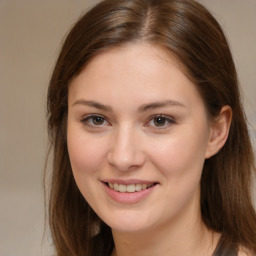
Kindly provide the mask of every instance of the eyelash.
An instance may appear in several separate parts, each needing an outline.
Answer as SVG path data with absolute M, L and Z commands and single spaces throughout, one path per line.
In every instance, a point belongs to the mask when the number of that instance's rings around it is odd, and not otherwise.
M 101 115 L 96 114 L 93 114 L 89 115 L 85 117 L 81 120 L 81 122 L 87 125 L 92 127 L 96 127 L 98 126 L 100 127 L 104 125 L 102 124 L 98 125 L 94 123 L 93 123 L 96 119 L 97 118 L 101 119 L 104 123 L 105 122 L 109 123 L 105 117 Z
M 170 125 L 175 124 L 175 120 L 172 118 L 161 114 L 159 115 L 154 115 L 149 118 L 145 126 L 148 127 L 150 126 L 154 128 L 155 129 L 163 129 L 169 127 Z M 101 127 L 106 125 L 104 124 L 110 125 L 110 122 L 108 122 L 107 118 L 101 115 L 96 114 L 92 114 L 83 118 L 83 119 L 80 121 L 86 125 L 93 127 L 97 127 L 99 128 Z M 155 122 L 158 120 L 156 119 L 162 119 L 162 121 L 165 124 L 157 126 Z M 103 122 L 100 124 L 96 124 L 95 122 L 101 121 Z M 154 125 L 150 125 L 151 122 L 154 122 Z M 96 119 L 98 118 L 98 121 Z
M 157 129 L 161 129 L 168 128 L 170 125 L 175 124 L 175 120 L 172 118 L 171 117 L 160 114 L 158 115 L 154 115 L 149 118 L 149 121 L 148 121 L 146 126 L 150 126 L 149 124 L 150 122 L 154 122 L 158 119 L 162 119 L 163 122 L 164 120 L 164 124 L 163 126 L 151 125 L 153 128 Z M 156 124 L 155 122 L 154 124 Z

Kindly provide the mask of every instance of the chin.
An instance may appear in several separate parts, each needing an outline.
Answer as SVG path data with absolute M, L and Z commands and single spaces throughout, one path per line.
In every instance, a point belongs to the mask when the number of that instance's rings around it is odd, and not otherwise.
M 115 224 L 117 225 L 113 224 L 115 225 L 110 226 L 111 229 L 117 232 L 128 233 L 142 233 L 150 229 L 150 226 L 146 225 L 140 225 L 142 224 L 135 225 L 137 224 L 133 225 L 127 225 Z
M 142 232 L 151 229 L 154 225 L 154 224 L 153 220 L 148 218 L 147 216 L 137 212 L 131 213 L 130 214 L 126 212 L 125 213 L 116 215 L 112 214 L 111 218 L 107 218 L 103 219 L 108 226 L 113 230 L 120 232 L 135 233 Z

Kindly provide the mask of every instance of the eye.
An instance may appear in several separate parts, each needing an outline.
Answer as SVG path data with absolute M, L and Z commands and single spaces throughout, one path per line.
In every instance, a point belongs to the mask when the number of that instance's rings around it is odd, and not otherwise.
M 149 126 L 156 128 L 165 128 L 169 126 L 170 124 L 174 124 L 175 123 L 173 119 L 172 118 L 161 115 L 159 115 L 155 116 L 151 117 L 151 118 L 148 123 L 148 127 Z
M 82 123 L 92 126 L 104 126 L 109 124 L 107 120 L 103 116 L 99 115 L 91 115 L 87 116 L 81 120 Z

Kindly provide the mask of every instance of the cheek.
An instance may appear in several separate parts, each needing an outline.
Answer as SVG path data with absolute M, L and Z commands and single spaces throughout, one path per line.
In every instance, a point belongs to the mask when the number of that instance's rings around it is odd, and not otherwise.
M 98 201 L 98 194 L 97 187 L 94 182 L 98 180 L 99 171 L 103 168 L 104 161 L 103 161 L 105 154 L 104 140 L 99 138 L 95 139 L 95 138 L 85 133 L 81 128 L 71 124 L 68 128 L 67 139 L 69 156 L 72 170 L 74 178 L 79 189 L 81 193 L 88 203 L 97 211 L 97 205 L 94 203 Z
M 183 133 L 183 136 L 177 136 L 170 138 L 160 145 L 154 148 L 154 151 L 151 151 L 151 158 L 155 167 L 161 174 L 161 179 L 163 191 L 163 198 L 165 198 L 163 208 L 166 213 L 165 217 L 174 216 L 181 213 L 185 208 L 194 207 L 199 208 L 198 203 L 200 195 L 200 183 L 202 171 L 204 163 L 204 157 L 205 141 L 199 137 L 195 137 L 190 134 Z
M 85 199 L 94 210 L 98 213 L 97 202 L 99 197 L 97 189 L 97 186 L 95 186 L 95 182 L 97 179 L 98 171 L 102 168 L 101 166 L 103 162 L 104 152 L 102 145 L 99 143 L 95 143 L 95 140 L 93 140 L 87 135 L 79 129 L 73 128 L 75 129 L 68 129 L 67 139 L 69 156 L 72 170 L 74 178 L 78 188 Z
M 74 175 L 90 175 L 94 173 L 99 167 L 102 164 L 105 153 L 104 149 L 103 142 L 98 139 L 93 139 L 77 129 L 72 129 L 71 126 L 68 130 L 67 143 L 68 141 L 68 150 L 71 164 Z
M 198 136 L 198 134 L 204 134 L 200 132 L 196 134 L 189 131 L 171 136 L 155 146 L 151 152 L 151 155 L 154 163 L 161 172 L 166 176 L 171 176 L 173 182 L 186 181 L 179 178 L 182 177 L 189 179 L 193 177 L 197 179 L 200 178 L 205 158 L 206 143 L 207 139 L 202 136 Z

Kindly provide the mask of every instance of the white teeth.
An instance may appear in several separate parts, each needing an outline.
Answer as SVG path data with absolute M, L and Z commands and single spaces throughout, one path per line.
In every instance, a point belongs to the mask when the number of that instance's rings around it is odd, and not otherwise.
M 121 183 L 118 187 L 118 191 L 121 192 L 126 192 L 127 190 L 127 186 L 122 184 Z
M 119 186 L 116 182 L 114 185 L 114 189 L 115 191 L 119 191 Z
M 135 185 L 133 184 L 129 185 L 128 185 L 126 190 L 128 191 L 126 192 L 131 192 L 129 193 L 135 192 Z
M 142 189 L 146 189 L 147 188 L 147 184 L 143 184 L 142 187 Z
M 137 184 L 135 185 L 136 191 L 140 191 L 142 188 L 143 187 L 139 184 Z
M 116 191 L 123 193 L 127 192 L 129 193 L 133 193 L 137 191 L 140 191 L 151 187 L 155 184 L 154 183 L 150 184 L 129 184 L 131 185 L 120 184 L 114 183 L 114 184 L 109 182 L 108 185 L 110 188 L 115 190 Z

